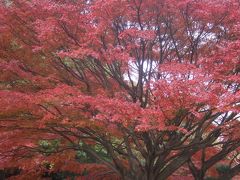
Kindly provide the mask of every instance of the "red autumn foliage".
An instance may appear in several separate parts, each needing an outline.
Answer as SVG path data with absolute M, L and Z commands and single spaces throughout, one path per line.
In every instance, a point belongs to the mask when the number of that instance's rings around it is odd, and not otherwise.
M 93 178 L 150 180 L 172 178 L 177 175 L 186 176 L 202 179 L 208 176 L 216 176 L 220 179 L 230 179 L 240 172 L 239 156 L 240 136 L 239 131 L 240 89 L 240 47 L 240 3 L 236 0 L 218 0 L 214 1 L 202 0 L 77 0 L 12 0 L 0 2 L 0 139 L 0 168 L 15 167 L 21 168 L 21 175 L 13 178 L 28 179 L 43 177 L 44 173 L 67 171 L 75 173 L 81 178 L 85 170 Z M 227 173 L 216 171 L 219 164 L 227 167 Z M 95 161 L 89 164 L 90 159 Z

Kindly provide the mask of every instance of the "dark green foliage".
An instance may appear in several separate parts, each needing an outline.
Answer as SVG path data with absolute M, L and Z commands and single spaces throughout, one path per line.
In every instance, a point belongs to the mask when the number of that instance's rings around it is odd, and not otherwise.
M 216 167 L 216 169 L 220 175 L 228 173 L 230 171 L 231 167 L 227 165 L 220 165 Z

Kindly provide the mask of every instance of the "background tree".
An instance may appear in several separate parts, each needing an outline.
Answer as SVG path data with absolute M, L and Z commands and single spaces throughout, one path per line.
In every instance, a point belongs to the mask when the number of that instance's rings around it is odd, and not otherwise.
M 159 180 L 168 178 L 186 164 L 195 179 L 204 179 L 216 163 L 229 162 L 228 173 L 220 173 L 219 178 L 234 177 L 239 171 L 240 165 L 235 154 L 239 151 L 240 140 L 239 133 L 239 46 L 239 2 L 234 0 L 205 1 L 181 0 L 104 0 L 86 1 L 56 0 L 40 1 L 15 0 L 2 2 L 0 12 L 1 70 L 0 105 L 1 167 L 20 167 L 23 175 L 35 176 L 44 171 L 70 170 L 82 174 L 89 165 L 80 165 L 75 156 L 84 154 L 104 165 L 102 174 L 118 176 L 123 179 Z

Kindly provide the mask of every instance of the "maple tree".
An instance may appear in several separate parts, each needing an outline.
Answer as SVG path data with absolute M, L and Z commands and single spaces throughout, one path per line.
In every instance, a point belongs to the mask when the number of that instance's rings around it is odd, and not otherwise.
M 169 178 L 185 166 L 195 179 L 203 179 L 209 176 L 216 176 L 220 179 L 228 179 L 237 175 L 240 170 L 239 156 L 240 136 L 239 132 L 240 90 L 240 64 L 239 60 L 240 48 L 240 3 L 236 0 L 219 0 L 213 1 L 201 0 L 67 0 L 14 0 L 1 2 L 0 9 L 0 115 L 1 159 L 0 164 L 1 168 L 16 167 L 21 168 L 21 178 L 40 176 L 45 172 L 69 171 L 82 175 L 87 172 L 96 178 L 108 177 L 110 179 L 160 180 Z M 225 165 L 218 169 L 220 173 L 217 173 L 216 165 Z

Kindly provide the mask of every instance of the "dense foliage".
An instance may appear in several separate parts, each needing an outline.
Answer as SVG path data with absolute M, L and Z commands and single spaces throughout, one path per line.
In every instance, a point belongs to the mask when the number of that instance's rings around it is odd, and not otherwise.
M 85 0 L 2 0 L 0 6 L 0 164 L 2 168 L 18 167 L 22 173 L 17 177 L 24 179 L 47 175 L 58 172 L 58 175 L 70 174 L 77 177 L 88 175 L 97 178 L 109 177 L 109 179 L 164 180 L 175 175 L 191 175 L 196 179 L 212 178 L 227 179 L 237 175 L 240 170 L 239 156 L 240 136 L 239 115 L 240 103 L 240 3 L 236 0 Z

